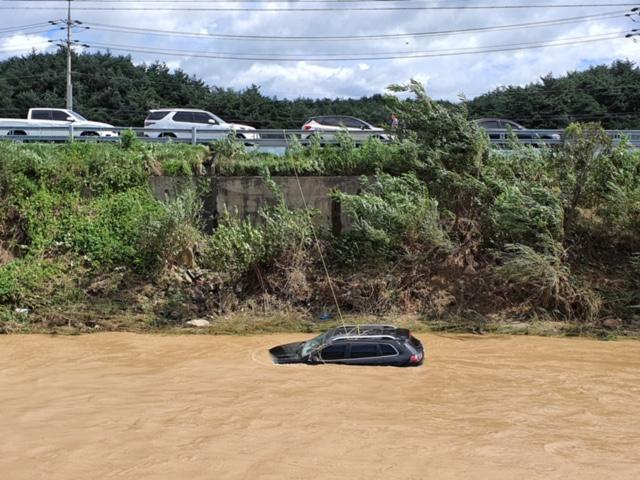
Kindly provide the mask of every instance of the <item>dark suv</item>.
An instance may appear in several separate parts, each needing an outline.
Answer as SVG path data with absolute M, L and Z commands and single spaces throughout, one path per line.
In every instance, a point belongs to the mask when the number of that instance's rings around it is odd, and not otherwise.
M 314 364 L 333 363 L 357 365 L 417 366 L 423 363 L 424 357 L 424 350 L 420 341 L 410 333 L 408 329 L 400 328 L 390 325 L 348 325 L 331 329 L 311 340 L 282 345 L 269 349 L 274 362 L 280 364 L 301 363 Z

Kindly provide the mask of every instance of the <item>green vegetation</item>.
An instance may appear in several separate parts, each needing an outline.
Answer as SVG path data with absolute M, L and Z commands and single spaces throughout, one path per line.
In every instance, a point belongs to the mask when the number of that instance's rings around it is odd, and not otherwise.
M 395 140 L 387 145 L 374 138 L 358 148 L 344 135 L 336 145 L 323 145 L 318 141 L 304 148 L 294 138 L 284 158 L 253 152 L 232 139 L 209 147 L 142 144 L 129 135 L 118 145 L 86 144 L 54 145 L 0 143 L 0 328 L 6 331 L 71 329 L 78 330 L 133 328 L 143 330 L 180 327 L 189 319 L 204 317 L 217 321 L 212 331 L 270 330 L 285 325 L 280 321 L 230 325 L 228 318 L 234 314 L 297 317 L 291 328 L 313 329 L 313 316 L 335 313 L 333 292 L 347 315 L 410 315 L 442 330 L 504 331 L 626 334 L 639 329 L 640 153 L 624 143 L 615 147 L 597 124 L 572 124 L 566 129 L 567 143 L 559 148 L 534 148 L 513 143 L 509 150 L 491 151 L 485 134 L 467 120 L 466 107 L 447 108 L 431 100 L 419 83 L 391 86 L 391 90 L 413 93 L 410 103 L 388 98 L 389 105 L 402 120 Z M 276 200 L 261 209 L 257 219 L 240 218 L 232 209 L 222 214 L 212 232 L 205 228 L 202 196 L 197 181 L 210 161 L 218 175 L 262 175 Z M 314 210 L 291 209 L 270 175 L 362 175 L 359 194 L 333 192 L 332 199 L 348 221 L 348 229 L 328 230 Z M 191 185 L 171 200 L 158 201 L 152 194 L 147 177 L 160 174 L 182 177 Z M 532 328 L 508 327 L 512 321 Z M 325 265 L 333 281 L 328 283 Z
M 307 119 L 316 115 L 353 115 L 380 126 L 389 125 L 390 115 L 399 105 L 389 105 L 382 94 L 356 99 L 316 99 L 302 98 L 290 100 L 265 97 L 255 84 L 240 91 L 208 85 L 180 70 L 173 72 L 164 64 L 134 65 L 130 56 L 115 56 L 109 53 L 83 53 L 73 58 L 76 110 L 89 118 L 122 126 L 141 126 L 149 109 L 167 107 L 190 107 L 207 109 L 230 121 L 242 122 L 263 128 L 300 128 Z M 640 69 L 628 61 L 620 61 L 608 66 L 598 66 L 557 78 L 548 75 L 525 87 L 503 87 L 466 102 L 471 118 L 498 117 L 512 119 L 530 128 L 564 128 L 574 121 L 597 121 L 609 129 L 640 129 Z M 0 61 L 0 117 L 24 117 L 29 108 L 37 106 L 64 107 L 66 53 L 62 50 L 52 54 L 32 54 Z M 437 131 L 429 130 L 424 134 L 436 136 Z M 408 109 L 414 103 L 407 100 Z M 457 117 L 453 116 L 448 120 L 455 122 Z M 427 117 L 434 112 L 423 112 Z
M 248 151 L 234 139 L 223 140 L 212 145 L 216 173 L 223 176 L 263 175 L 267 171 L 274 175 L 303 175 L 307 176 L 322 175 L 372 175 L 378 171 L 396 174 L 411 172 L 420 168 L 418 147 L 414 141 L 406 140 L 386 144 L 375 138 L 368 139 L 361 147 L 355 149 L 353 141 L 348 135 L 336 134 L 337 143 L 323 146 L 318 138 L 312 139 L 309 148 L 304 147 L 294 137 L 290 141 L 289 148 L 283 157 L 267 153 L 253 153 Z
M 535 83 L 522 87 L 510 86 L 502 87 L 469 101 L 469 111 L 474 118 L 483 117 L 492 117 L 507 118 L 520 123 L 529 128 L 564 128 L 573 122 L 599 122 L 608 129 L 640 129 L 640 69 L 629 61 L 618 61 L 610 65 L 593 66 L 582 72 L 571 72 L 565 76 L 556 78 L 549 74 Z

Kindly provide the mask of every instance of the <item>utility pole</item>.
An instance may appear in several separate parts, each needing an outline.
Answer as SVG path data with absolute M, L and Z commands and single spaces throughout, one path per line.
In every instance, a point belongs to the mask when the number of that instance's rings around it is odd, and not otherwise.
M 84 44 L 72 39 L 72 29 L 81 25 L 83 23 L 77 20 L 72 20 L 71 13 L 71 3 L 73 0 L 67 0 L 67 18 L 48 22 L 52 25 L 61 25 L 60 30 L 66 29 L 66 39 L 49 40 L 50 43 L 56 43 L 58 46 L 66 49 L 67 60 L 66 71 L 66 108 L 69 110 L 73 110 L 73 96 L 72 73 L 72 46 L 78 46 L 89 47 L 89 45 Z M 90 27 L 83 27 L 84 29 L 88 29 Z
M 67 18 L 66 24 L 67 30 L 67 39 L 66 43 L 67 55 L 67 63 L 66 86 L 66 108 L 69 110 L 73 110 L 73 91 L 71 75 L 71 28 L 72 24 L 71 17 L 71 0 L 67 0 L 68 5 L 67 12 L 68 13 Z

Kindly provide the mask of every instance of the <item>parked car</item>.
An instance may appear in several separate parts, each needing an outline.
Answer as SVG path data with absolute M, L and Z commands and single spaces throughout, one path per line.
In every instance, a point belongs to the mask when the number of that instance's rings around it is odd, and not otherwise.
M 549 140 L 561 140 L 561 136 L 556 133 L 543 133 L 533 132 L 521 125 L 513 121 L 509 120 L 494 118 L 483 118 L 481 119 L 474 120 L 477 125 L 489 131 L 488 132 L 490 139 L 498 139 L 505 138 L 504 133 L 510 129 L 511 129 L 519 140 L 528 140 L 528 141 L 540 139 Z M 501 132 L 496 130 L 504 130 Z
M 176 109 L 169 108 L 165 109 L 150 110 L 144 122 L 145 135 L 150 137 L 163 138 L 191 139 L 193 127 L 197 129 L 196 134 L 199 139 L 208 140 L 216 140 L 233 136 L 237 138 L 253 140 L 260 139 L 259 134 L 252 132 L 256 128 L 246 125 L 226 122 L 221 118 L 205 110 L 193 109 Z
M 74 137 L 117 137 L 118 133 L 113 130 L 113 125 L 105 123 L 90 121 L 86 119 L 79 114 L 71 110 L 56 108 L 30 108 L 26 119 L 16 119 L 10 118 L 0 119 L 0 136 L 12 135 L 21 137 L 38 136 L 54 139 L 66 139 L 69 135 L 69 125 L 73 125 Z
M 275 364 L 283 364 L 299 363 L 314 364 L 335 363 L 339 364 L 362 365 L 415 366 L 422 364 L 424 360 L 424 349 L 421 342 L 406 329 L 388 325 L 348 325 L 331 329 L 310 340 L 277 346 L 269 350 Z
M 376 127 L 364 121 L 354 117 L 348 116 L 332 115 L 334 116 L 318 116 L 310 118 L 302 127 L 303 132 L 302 137 L 303 140 L 316 136 L 329 140 L 333 138 L 336 132 L 343 131 L 347 132 L 356 140 L 365 140 L 370 137 L 378 138 L 382 140 L 390 140 L 390 135 L 386 133 L 383 128 Z

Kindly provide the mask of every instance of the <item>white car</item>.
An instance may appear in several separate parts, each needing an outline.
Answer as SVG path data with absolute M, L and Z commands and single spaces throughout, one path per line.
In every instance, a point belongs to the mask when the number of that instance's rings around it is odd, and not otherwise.
M 117 137 L 118 133 L 113 130 L 114 126 L 109 124 L 99 122 L 89 121 L 76 112 L 67 109 L 51 108 L 31 108 L 28 112 L 27 119 L 0 119 L 0 137 L 8 135 L 17 136 L 30 136 L 45 137 L 53 139 L 63 139 L 69 137 L 69 126 L 73 125 L 73 137 Z
M 195 109 L 159 109 L 150 111 L 144 123 L 145 133 L 148 137 L 157 138 L 168 138 L 191 139 L 195 127 L 197 140 L 219 140 L 230 136 L 242 139 L 255 140 L 260 138 L 259 134 L 252 132 L 256 129 L 250 126 L 233 123 L 228 123 L 219 117 L 207 111 Z
M 313 136 L 317 136 L 326 139 L 332 139 L 335 133 L 341 131 L 346 132 L 355 140 L 365 140 L 370 137 L 378 138 L 382 140 L 391 140 L 391 136 L 386 133 L 384 129 L 374 126 L 362 120 L 349 116 L 344 116 L 334 115 L 332 116 L 318 116 L 310 118 L 302 127 L 303 132 L 302 139 L 308 139 Z

